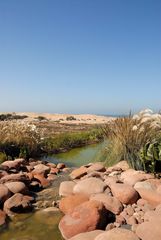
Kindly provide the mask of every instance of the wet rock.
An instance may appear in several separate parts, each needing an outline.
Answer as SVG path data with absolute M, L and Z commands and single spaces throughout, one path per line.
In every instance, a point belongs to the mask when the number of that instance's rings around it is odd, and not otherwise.
M 5 184 L 5 185 L 10 191 L 11 192 L 14 194 L 17 193 L 21 193 L 25 194 L 28 193 L 28 189 L 24 183 L 22 182 L 8 182 L 6 183 Z
M 97 178 L 93 177 L 86 179 L 80 181 L 75 185 L 73 189 L 73 193 L 80 193 L 88 195 L 99 193 L 101 193 L 105 190 L 106 184 L 101 180 Z
M 65 214 L 72 212 L 74 209 L 76 207 L 85 202 L 89 200 L 89 198 L 85 195 L 81 194 L 77 194 L 75 195 L 71 195 L 61 199 L 59 203 L 59 207 L 61 211 Z
M 15 194 L 7 200 L 5 201 L 4 206 L 4 212 L 8 215 L 12 215 L 13 212 L 17 213 L 26 212 L 30 211 L 32 208 L 31 202 L 33 199 L 32 197 L 25 195 L 20 194 L 22 193 L 17 193 Z
M 87 168 L 83 166 L 79 168 L 72 171 L 70 175 L 71 179 L 78 179 L 82 177 L 87 174 Z
M 119 214 L 123 209 L 123 206 L 120 201 L 116 198 L 108 195 L 104 193 L 99 193 L 101 194 L 96 194 L 91 196 L 90 199 L 91 200 L 95 200 L 103 203 L 106 209 L 110 211 L 115 214 Z
M 107 231 L 99 235 L 94 239 L 96 240 L 139 240 L 139 238 L 131 231 L 125 229 L 119 228 L 114 228 L 114 229 Z
M 71 181 L 65 181 L 61 183 L 59 189 L 59 195 L 62 196 L 67 196 L 72 194 L 73 193 L 73 189 L 76 184 L 75 182 Z
M 89 201 L 83 203 L 77 207 L 75 208 L 73 212 L 64 216 L 61 220 L 59 224 L 59 228 L 61 232 L 63 237 L 66 239 L 68 239 L 80 233 L 92 231 L 98 229 L 104 229 L 107 224 L 108 219 L 106 211 L 101 203 L 96 201 Z
M 78 234 L 75 236 L 69 239 L 72 240 L 92 240 L 96 239 L 94 238 L 105 231 L 98 230 L 94 230 L 94 231 L 87 232 Z
M 113 195 L 117 198 L 118 198 L 121 203 L 128 204 L 132 204 L 136 202 L 138 200 L 139 196 L 135 189 L 129 185 L 125 184 L 117 183 L 115 184 L 111 184 L 111 190 Z

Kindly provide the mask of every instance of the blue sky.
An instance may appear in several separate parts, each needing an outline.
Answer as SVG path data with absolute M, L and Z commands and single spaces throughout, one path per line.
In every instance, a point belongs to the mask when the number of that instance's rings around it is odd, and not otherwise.
M 0 0 L 0 82 L 1 92 L 0 111 L 20 111 L 82 113 L 115 114 L 128 113 L 129 110 L 136 111 L 148 107 L 158 111 L 161 107 L 161 0 Z

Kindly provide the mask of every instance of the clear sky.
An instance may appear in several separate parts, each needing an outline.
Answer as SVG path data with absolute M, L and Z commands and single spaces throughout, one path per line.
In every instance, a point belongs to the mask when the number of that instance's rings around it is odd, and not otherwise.
M 147 107 L 158 111 L 161 107 L 161 0 L 0 0 L 0 97 L 0 111 L 20 111 L 82 113 L 116 114 L 127 113 L 131 110 L 136 111 Z

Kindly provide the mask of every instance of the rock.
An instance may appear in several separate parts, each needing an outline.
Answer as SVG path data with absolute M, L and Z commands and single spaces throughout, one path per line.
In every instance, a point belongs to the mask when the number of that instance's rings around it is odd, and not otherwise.
M 66 167 L 64 163 L 58 163 L 57 165 L 57 169 L 62 169 Z
M 51 168 L 50 170 L 50 174 L 58 174 L 60 170 L 57 168 Z
M 14 159 L 16 160 L 6 161 L 1 164 L 1 165 L 8 168 L 8 169 L 12 169 L 13 168 L 18 170 L 21 164 L 25 162 L 25 160 L 23 159 Z
M 1 184 L 0 185 L 0 204 L 5 202 L 11 195 L 11 193 L 7 187 L 5 185 Z
M 135 189 L 131 186 L 126 184 L 117 183 L 115 184 L 111 184 L 111 189 L 113 196 L 114 196 L 119 199 L 120 202 L 124 204 L 131 204 L 135 203 L 138 199 L 139 198 L 138 194 Z
M 87 232 L 78 234 L 75 236 L 69 239 L 72 240 L 92 240 L 96 239 L 94 238 L 105 231 L 98 230 L 94 230 L 94 231 Z
M 45 178 L 44 175 L 40 174 L 34 174 L 34 179 L 38 180 L 41 184 L 42 187 L 48 187 L 50 185 L 50 181 Z
M 104 177 L 105 181 L 104 180 L 105 184 L 107 184 L 110 188 L 111 185 L 118 182 L 118 177 L 114 176 L 106 176 Z
M 59 211 L 59 208 L 55 207 L 50 207 L 40 210 L 42 213 L 54 213 Z
M 116 227 L 114 223 L 109 223 L 106 227 L 106 229 L 104 230 L 108 231 Z
M 29 186 L 29 190 L 36 192 L 40 191 L 41 189 L 41 183 L 38 181 L 33 181 L 29 184 L 28 188 Z
M 88 201 L 90 199 L 85 195 L 81 194 L 77 194 L 75 195 L 71 195 L 61 199 L 59 203 L 59 207 L 61 211 L 65 214 L 72 212 L 74 209 L 74 208 L 78 206 L 84 202 Z
M 161 238 L 161 229 L 160 224 L 161 226 L 161 221 L 157 221 L 159 220 L 158 219 L 151 221 L 142 223 L 138 225 L 138 227 L 136 229 L 136 233 L 139 238 L 143 240 L 152 240 L 152 239 L 156 240 L 160 240 Z
M 116 217 L 115 221 L 121 225 L 126 223 L 126 222 L 125 218 L 121 215 L 116 215 Z
M 99 193 L 101 193 L 105 190 L 106 184 L 101 180 L 97 178 L 93 177 L 86 179 L 80 181 L 75 185 L 73 189 L 73 193 L 80 193 L 88 195 Z
M 22 193 L 17 193 L 15 194 L 7 200 L 5 201 L 4 206 L 4 212 L 8 215 L 12 215 L 12 212 L 19 213 L 30 211 L 32 208 L 31 202 L 33 199 L 32 197 L 25 195 L 20 194 Z
M 134 216 L 130 216 L 127 220 L 127 224 L 132 225 L 134 225 L 138 223 L 136 218 Z
M 106 209 L 110 211 L 115 214 L 119 214 L 123 209 L 123 206 L 117 198 L 110 196 L 104 193 L 99 193 L 101 194 L 96 194 L 91 196 L 90 199 L 91 200 L 95 200 L 103 203 Z
M 27 183 L 29 182 L 29 178 L 26 174 L 20 173 L 16 173 L 18 174 L 13 174 L 7 175 L 3 177 L 0 179 L 0 183 L 13 182 L 18 181 L 22 182 Z
M 48 174 L 47 179 L 50 183 L 51 182 L 55 180 L 56 179 L 56 175 L 52 174 Z
M 0 210 L 0 226 L 4 225 L 6 222 L 6 215 L 4 211 Z
M 133 210 L 132 206 L 128 205 L 126 209 L 127 214 L 130 216 L 132 216 L 134 213 L 134 208 Z
M 74 211 L 69 214 L 65 215 L 61 220 L 59 224 L 59 228 L 63 237 L 63 238 L 68 239 L 80 233 L 82 233 L 92 231 L 98 229 L 104 229 L 107 224 L 108 218 L 107 213 L 103 206 L 104 205 L 99 202 L 95 201 L 89 201 L 83 203 L 75 208 Z
M 95 171 L 101 172 L 105 172 L 106 170 L 106 169 L 102 163 L 94 163 L 89 167 L 87 169 L 88 174 L 89 173 Z
M 75 182 L 71 181 L 65 181 L 61 183 L 59 189 L 59 195 L 62 196 L 67 196 L 72 194 L 73 193 L 73 189 L 76 184 Z
M 156 186 L 147 181 L 141 181 L 143 182 L 138 182 L 134 185 L 134 189 L 137 191 L 139 189 L 155 190 L 154 191 L 156 190 Z
M 99 235 L 94 239 L 96 240 L 139 240 L 139 239 L 132 231 L 120 228 L 112 228 L 114 229 L 105 232 Z
M 74 179 L 78 179 L 82 177 L 87 174 L 87 168 L 83 166 L 79 168 L 72 171 L 70 175 L 71 178 Z
M 28 190 L 26 186 L 23 182 L 8 182 L 6 183 L 5 184 L 5 185 L 10 191 L 11 192 L 14 194 L 17 193 L 24 193 L 22 194 L 28 193 Z
M 49 173 L 50 171 L 50 167 L 40 163 L 41 164 L 37 164 L 35 167 L 34 165 L 34 170 L 31 172 L 34 174 L 44 174 L 45 175 Z

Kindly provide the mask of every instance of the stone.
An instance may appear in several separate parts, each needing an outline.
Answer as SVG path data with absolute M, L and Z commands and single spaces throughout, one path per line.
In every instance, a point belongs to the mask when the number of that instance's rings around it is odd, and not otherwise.
M 130 216 L 127 220 L 127 224 L 132 225 L 134 225 L 138 223 L 136 218 L 134 216 Z
M 126 229 L 120 228 L 112 228 L 114 229 L 110 230 L 98 235 L 95 239 L 96 240 L 139 240 L 139 238 L 131 231 Z
M 101 172 L 105 172 L 106 170 L 106 169 L 102 163 L 94 163 L 89 167 L 87 169 L 88 174 L 89 173 L 95 171 Z
M 28 193 L 28 189 L 24 183 L 22 182 L 6 182 L 5 185 L 10 191 L 11 192 L 14 194 L 17 193 L 24 193 L 22 194 Z
M 128 205 L 126 209 L 127 214 L 130 216 L 132 216 L 134 213 L 134 208 L 133 210 L 132 206 Z
M 0 210 L 0 226 L 4 225 L 6 222 L 6 215 L 4 211 Z
M 156 191 L 150 189 L 140 188 L 136 188 L 137 191 L 142 199 L 146 200 L 148 203 L 154 207 L 155 207 L 160 204 L 161 204 L 161 194 L 160 194 Z
M 72 240 L 94 240 L 95 238 L 96 237 L 100 234 L 104 232 L 105 231 L 99 230 L 96 230 L 88 232 L 78 234 L 75 236 L 69 239 Z
M 90 199 L 91 200 L 95 200 L 103 203 L 106 209 L 110 211 L 115 214 L 119 214 L 123 209 L 123 206 L 120 201 L 116 198 L 108 195 L 104 193 L 99 193 L 101 194 L 96 194 L 91 196 Z
M 12 215 L 14 213 L 12 212 L 19 213 L 26 212 L 31 210 L 32 208 L 31 202 L 33 199 L 32 197 L 25 195 L 20 194 L 22 193 L 17 193 L 15 194 L 7 200 L 6 200 L 4 204 L 4 208 L 3 208 L 5 213 L 8 215 Z
M 83 203 L 84 202 L 88 201 L 90 199 L 85 195 L 81 194 L 77 194 L 75 195 L 71 195 L 61 199 L 59 203 L 59 207 L 61 211 L 65 214 L 67 214 L 73 211 L 75 207 L 76 207 Z
M 71 238 L 80 233 L 82 233 L 92 231 L 98 229 L 104 229 L 107 224 L 108 218 L 106 210 L 104 208 L 102 203 L 95 201 L 87 201 L 76 207 L 73 212 L 64 216 L 61 220 L 59 224 L 59 228 L 63 238 L 67 239 Z
M 57 168 L 51 168 L 50 170 L 50 174 L 58 174 L 60 170 Z
M 115 221 L 121 225 L 126 223 L 126 222 L 125 218 L 121 215 L 116 215 L 115 218 L 116 216 L 116 220 Z
M 103 181 L 97 178 L 93 177 L 86 179 L 80 181 L 75 185 L 73 189 L 73 193 L 80 193 L 88 195 L 99 193 L 100 193 L 104 192 L 106 185 Z
M 105 181 L 104 180 L 105 184 L 107 184 L 110 188 L 111 185 L 118 182 L 118 178 L 115 176 L 110 176 L 112 177 L 108 176 L 106 176 L 104 177 Z
M 78 179 L 82 177 L 87 174 L 87 168 L 83 166 L 81 166 L 81 167 L 72 171 L 70 175 L 71 179 Z
M 40 182 L 42 187 L 44 187 L 44 188 L 49 186 L 50 185 L 50 181 L 45 178 L 43 174 L 34 174 L 34 181 L 35 179 L 38 180 Z
M 5 176 L 0 179 L 0 183 L 13 182 L 18 181 L 26 183 L 27 182 L 28 183 L 29 182 L 29 178 L 26 174 L 20 173 L 15 173 L 17 174 L 13 174 L 7 175 Z
M 76 184 L 75 182 L 71 181 L 65 181 L 61 183 L 59 189 L 59 195 L 62 196 L 67 196 L 72 194 L 73 193 L 73 189 Z
M 62 169 L 66 167 L 64 163 L 58 163 L 57 165 L 57 169 Z
M 144 222 L 138 225 L 138 227 L 136 229 L 136 233 L 138 237 L 142 240 L 152 240 L 152 239 L 156 240 L 160 240 L 161 238 L 161 229 L 160 224 L 161 226 L 161 221 L 158 221 L 158 219 L 154 220 L 148 222 Z
M 34 170 L 31 172 L 34 174 L 44 174 L 44 175 L 49 173 L 50 171 L 50 167 L 45 165 L 41 163 L 39 165 L 38 163 L 35 167 L 34 165 Z
M 12 169 L 13 168 L 18 170 L 21 164 L 25 162 L 25 160 L 23 159 L 14 159 L 16 160 L 6 161 L 1 164 L 1 165 L 8 168 L 8 169 Z
M 5 202 L 11 195 L 11 192 L 10 191 L 5 185 L 1 184 L 0 185 L 0 204 Z
M 126 184 L 116 183 L 115 184 L 111 184 L 111 189 L 113 196 L 115 196 L 121 203 L 126 204 L 132 204 L 136 202 L 138 200 L 139 196 L 135 189 L 131 186 Z

